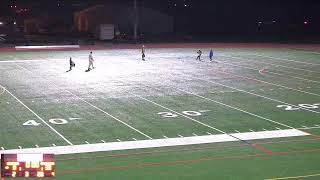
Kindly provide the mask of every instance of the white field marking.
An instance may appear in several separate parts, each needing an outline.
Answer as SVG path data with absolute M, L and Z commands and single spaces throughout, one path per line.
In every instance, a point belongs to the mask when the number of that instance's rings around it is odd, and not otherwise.
M 87 141 L 85 141 L 86 144 L 91 144 Z
M 190 117 L 178 112 L 173 110 L 169 108 L 159 104 L 143 97 L 132 93 L 131 92 L 127 92 L 130 94 L 141 99 L 142 99 L 155 105 L 161 107 L 174 113 L 184 117 L 190 120 L 200 124 L 207 127 L 215 130 L 221 133 L 226 134 L 227 134 L 227 133 L 223 131 L 212 126 L 206 124 Z
M 208 101 L 214 102 L 221 105 L 225 106 L 238 111 L 248 114 L 252 116 L 254 116 L 267 121 L 280 125 L 288 128 L 295 129 L 295 128 L 285 124 L 272 120 L 268 118 L 263 117 L 253 113 L 237 108 L 223 103 L 206 97 L 200 95 L 184 90 L 174 87 L 172 87 L 178 90 L 186 93 L 191 94 L 197 97 L 204 99 Z
M 17 147 L 20 149 L 22 149 L 22 147 L 20 146 Z
M 281 129 L 282 128 L 276 127 L 276 129 L 281 130 Z
M 163 136 L 165 138 L 169 138 L 167 136 Z
M 240 133 L 240 132 L 241 131 L 235 130 L 235 132 Z
M 302 130 L 315 129 L 320 129 L 320 126 L 314 126 L 316 127 L 311 127 L 297 128 L 298 129 Z
M 276 59 L 284 61 L 294 62 L 303 64 L 314 65 L 320 65 L 320 64 L 314 63 L 305 62 L 292 60 L 288 59 L 280 58 L 276 57 L 268 56 L 257 54 L 250 54 L 256 56 L 265 57 L 273 59 Z
M 254 93 L 250 92 L 237 88 L 233 87 L 223 84 L 211 81 L 212 80 L 207 80 L 199 78 L 193 77 L 193 78 L 204 81 L 210 83 L 218 85 L 232 89 L 242 92 L 255 96 L 270 100 L 276 102 L 281 103 L 295 107 L 299 107 L 301 109 L 315 113 L 320 113 L 320 112 L 305 108 L 298 106 L 285 102 L 271 98 L 264 96 Z
M 45 60 L 8 60 L 6 61 L 0 61 L 0 63 L 11 63 L 24 62 L 40 62 Z
M 199 110 L 199 112 L 203 113 L 212 111 L 210 110 Z
M 212 134 L 213 133 L 207 132 L 207 134 L 212 135 Z
M 106 142 L 107 141 L 101 140 L 101 142 L 106 143 Z
M 263 128 L 264 131 L 269 131 L 267 129 Z
M 137 139 L 135 138 L 131 138 L 135 141 L 137 141 Z
M 0 96 L 1 95 L 5 93 L 5 88 L 2 87 L 1 89 L 3 90 L 0 92 Z M 8 102 L 7 101 L 7 103 L 8 103 Z
M 84 102 L 89 105 L 102 112 L 112 118 L 123 124 L 131 129 L 132 129 L 137 132 L 150 139 L 152 139 L 151 137 L 147 135 L 133 127 L 117 118 L 98 107 L 92 104 L 75 94 L 69 91 L 70 90 L 62 89 L 66 92 L 67 92 L 73 96 Z M 19 67 L 24 69 L 30 73 L 34 74 L 33 73 L 33 72 L 21 66 L 17 65 Z M 43 79 L 45 79 L 44 77 Z
M 0 148 L 3 150 L 5 150 L 5 148 L 3 147 Z
M 169 108 L 152 101 L 141 96 L 134 94 L 130 92 L 127 92 L 130 94 L 134 96 L 149 102 L 155 105 L 163 108 L 175 113 L 188 119 L 195 122 L 207 127 L 215 130 L 219 132 L 227 135 L 232 137 L 233 138 L 238 138 L 236 137 L 235 137 L 231 134 L 225 132 L 221 130 L 209 125 L 197 120 L 185 115 L 186 114 L 180 113 Z M 287 126 L 285 126 L 289 128 L 294 129 L 293 127 Z M 239 139 L 237 140 L 241 140 L 243 139 Z
M 78 45 L 54 45 L 52 46 L 15 46 L 15 49 L 18 50 L 34 49 L 68 49 L 72 48 L 70 49 L 80 48 L 80 46 Z
M 320 94 L 318 94 L 314 93 L 301 90 L 300 90 L 293 88 L 282 85 L 269 82 L 260 80 L 258 79 L 247 77 L 245 76 L 232 74 L 232 76 L 240 77 L 241 78 L 245 78 L 245 80 L 249 79 L 259 82 L 272 85 L 274 86 L 281 87 L 278 89 L 282 89 L 283 88 L 299 92 L 307 94 L 316 96 L 320 96 Z M 255 90 L 250 90 L 253 91 Z M 229 74 L 231 74 L 230 72 Z
M 256 62 L 260 63 L 274 66 L 279 67 L 283 67 L 285 68 L 298 70 L 310 72 L 315 73 L 319 73 L 318 71 L 314 71 L 305 69 L 297 68 L 294 67 L 281 65 L 272 63 L 268 63 L 259 61 L 242 58 L 235 57 L 231 56 L 225 56 L 223 57 L 228 57 L 236 59 L 240 59 L 246 61 Z
M 306 126 L 301 126 L 304 128 L 309 128 Z
M 6 91 L 7 92 L 21 104 L 33 114 L 47 126 L 58 135 L 70 145 L 74 145 L 60 133 L 55 129 L 51 126 L 42 118 L 36 113 L 27 106 L 20 100 L 9 91 L 1 85 L 0 86 L 0 87 L 4 88 Z
M 70 121 L 75 120 L 79 120 L 83 118 L 69 118 Z
M 242 140 L 256 140 L 260 139 L 281 138 L 288 137 L 307 136 L 311 134 L 295 129 L 288 129 L 284 130 L 277 130 L 269 131 L 253 132 L 233 133 L 232 136 L 225 134 L 210 135 L 200 136 L 194 136 L 190 137 L 162 139 L 144 140 L 135 141 L 115 142 L 108 143 L 86 144 L 70 146 L 45 147 L 39 148 L 32 148 L 20 149 L 6 150 L 0 151 L 0 154 L 11 153 L 43 153 L 43 152 L 55 154 L 57 155 L 62 154 L 69 154 L 107 151 L 126 150 L 134 149 L 149 148 L 165 147 L 185 145 L 191 145 L 212 143 L 223 142 L 234 142 Z
M 198 136 L 196 133 L 192 133 L 194 136 Z
M 314 125 L 318 127 L 320 126 L 320 125 Z
M 94 105 L 87 101 L 75 94 L 74 94 L 68 90 L 63 90 L 69 93 L 77 98 L 82 101 L 98 110 L 112 118 L 123 124 L 129 128 L 135 131 L 148 138 L 148 139 L 152 139 L 152 138 L 139 130 L 124 122 L 112 115 L 98 107 Z
M 116 140 L 119 142 L 121 142 L 121 140 L 119 139 Z
M 36 144 L 35 147 L 39 148 L 39 145 Z
M 298 79 L 301 80 L 307 81 L 309 82 L 320 83 L 319 81 L 312 80 L 304 78 L 303 78 L 296 76 L 291 76 L 290 74 L 290 76 L 283 74 L 274 72 L 268 71 L 269 74 L 275 74 L 281 76 Z M 249 67 L 242 65 L 237 64 L 237 65 L 229 63 L 223 62 L 221 62 L 221 64 L 225 64 L 233 66 L 240 67 L 253 70 L 258 71 L 260 70 L 253 67 Z M 293 72 L 292 74 L 294 74 Z
M 177 135 L 180 137 L 185 137 L 179 134 Z
M 52 146 L 56 147 L 55 143 L 54 145 L 53 143 Z
M 249 129 L 249 131 L 254 132 L 256 132 L 251 129 Z

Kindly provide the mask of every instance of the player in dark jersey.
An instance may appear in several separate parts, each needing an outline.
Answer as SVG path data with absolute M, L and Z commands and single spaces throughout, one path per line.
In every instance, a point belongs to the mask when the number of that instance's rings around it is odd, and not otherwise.
M 201 61 L 201 58 L 202 52 L 203 51 L 199 50 L 197 51 L 198 55 L 196 59 L 197 60 Z
M 74 66 L 75 68 L 75 64 L 71 57 L 70 56 L 69 62 L 70 66 L 70 70 L 68 71 L 71 71 Z

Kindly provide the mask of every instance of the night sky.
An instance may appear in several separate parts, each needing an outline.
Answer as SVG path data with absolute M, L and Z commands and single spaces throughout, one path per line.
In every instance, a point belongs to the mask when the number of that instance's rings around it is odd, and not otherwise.
M 138 0 L 139 6 L 143 6 L 153 8 L 168 14 L 175 18 L 175 24 L 177 31 L 188 33 L 196 33 L 200 34 L 226 32 L 244 32 L 249 33 L 265 27 L 285 31 L 290 31 L 293 29 L 303 32 L 307 27 L 310 32 L 318 32 L 320 28 L 320 1 L 318 0 Z M 14 4 L 24 8 L 25 6 L 30 11 L 23 16 L 38 15 L 45 11 L 59 12 L 58 14 L 72 19 L 72 12 L 91 5 L 108 1 L 108 0 L 51 0 L 46 1 L 40 0 L 18 0 L 14 1 L 6 0 L 2 0 L 1 9 L 1 15 L 5 16 L 14 14 L 10 5 Z M 133 0 L 121 0 L 120 2 L 128 6 L 132 6 Z M 55 16 L 55 14 L 50 15 Z

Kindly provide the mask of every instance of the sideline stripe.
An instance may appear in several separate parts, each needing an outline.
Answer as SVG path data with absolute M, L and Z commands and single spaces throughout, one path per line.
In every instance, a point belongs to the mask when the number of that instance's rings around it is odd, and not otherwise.
M 297 176 L 287 177 L 276 178 L 266 179 L 267 180 L 277 180 L 292 179 L 296 179 L 300 178 L 313 177 L 320 176 L 320 174 L 312 174 L 310 175 Z
M 116 142 L 105 143 L 89 144 L 76 145 L 72 146 L 65 146 L 47 147 L 35 148 L 17 149 L 0 151 L 0 153 L 39 153 L 43 152 L 57 154 L 69 154 L 82 153 L 95 152 L 106 151 L 125 150 L 147 148 L 165 147 L 185 145 L 191 145 L 212 143 L 223 142 L 231 142 L 243 140 L 254 140 L 276 138 L 291 137 L 304 136 L 308 136 L 311 134 L 295 129 L 288 129 L 286 130 L 279 130 L 267 131 L 253 132 L 235 133 L 231 134 L 232 136 L 225 134 L 210 135 L 200 136 L 195 136 L 179 138 L 171 138 L 147 140 L 132 141 Z
M 301 109 L 311 112 L 316 113 L 320 113 L 320 112 L 305 108 L 298 106 L 285 102 L 271 98 L 257 94 L 253 93 L 240 89 L 226 85 L 208 80 L 203 79 L 194 77 L 196 79 L 204 81 L 210 83 L 218 85 L 232 89 L 236 90 L 240 92 L 242 92 L 255 96 L 270 100 L 271 101 L 277 102 L 288 105 L 295 107 L 299 107 Z
M 20 100 L 4 87 L 0 84 L 0 87 L 4 88 L 6 92 L 7 92 L 14 98 L 22 105 L 27 109 L 33 114 L 47 126 L 58 135 L 70 145 L 74 145 L 71 142 L 55 129 L 51 126 L 42 118 L 40 116 L 27 106 Z
M 314 93 L 301 90 L 300 90 L 293 88 L 282 85 L 269 82 L 260 80 L 258 79 L 247 77 L 246 76 L 238 75 L 231 73 L 228 72 L 224 70 L 220 73 L 227 74 L 233 76 L 242 78 L 243 79 L 256 81 L 262 83 L 269 84 L 275 86 L 280 87 L 291 90 L 307 94 L 316 96 L 320 96 L 320 94 L 318 94 Z

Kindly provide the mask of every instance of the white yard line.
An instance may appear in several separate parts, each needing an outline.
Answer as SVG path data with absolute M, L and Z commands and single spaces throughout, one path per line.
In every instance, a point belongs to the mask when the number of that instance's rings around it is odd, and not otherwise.
M 148 135 L 135 128 L 119 119 L 105 111 L 98 107 L 94 105 L 80 97 L 74 94 L 68 90 L 64 90 L 69 93 L 75 97 L 89 105 L 103 113 L 114 119 L 131 129 L 135 131 L 148 138 L 148 139 L 152 139 L 153 138 Z
M 306 81 L 310 82 L 319 83 L 320 83 L 320 81 L 311 80 L 309 79 L 303 78 L 296 76 L 290 76 L 283 74 L 273 72 L 269 71 L 268 72 L 268 73 L 273 74 L 280 75 L 278 76 L 283 76 L 289 78 L 293 78 Z M 220 64 L 225 64 L 233 66 L 240 67 L 253 70 L 257 71 L 261 70 L 256 68 L 246 66 L 244 65 L 239 65 L 239 62 L 237 65 L 235 64 L 223 62 L 219 61 Z
M 186 145 L 192 145 L 212 143 L 225 142 L 233 142 L 241 140 L 254 140 L 276 138 L 292 137 L 303 136 L 307 136 L 311 134 L 295 129 L 288 129 L 286 130 L 279 130 L 269 131 L 253 132 L 233 133 L 232 136 L 225 134 L 211 135 L 199 136 L 172 138 L 133 141 L 117 142 L 108 143 L 88 144 L 69 146 L 46 147 L 36 148 L 17 149 L 9 150 L 4 150 L 0 151 L 0 154 L 21 153 L 50 153 L 58 155 L 61 154 L 70 154 L 81 153 L 109 151 L 124 150 L 136 149 L 147 148 L 168 147 Z
M 0 88 L 3 90 L 0 92 L 0 96 L 1 95 L 5 93 L 5 89 L 4 88 Z
M 200 95 L 184 90 L 183 90 L 179 88 L 173 87 L 171 85 L 171 87 L 176 89 L 182 92 L 184 92 L 206 100 L 209 101 L 219 104 L 232 109 L 248 114 L 252 116 L 254 116 L 267 121 L 280 125 L 285 127 L 294 129 L 295 128 L 288 125 L 272 120 L 250 112 L 237 108 L 223 103 L 206 97 Z
M 70 94 L 80 100 L 94 108 L 105 114 L 119 122 L 131 129 L 135 131 L 148 138 L 148 139 L 152 139 L 151 137 L 142 132 L 126 123 L 119 119 L 109 113 L 94 105 L 87 101 L 75 94 L 68 90 L 64 89 L 62 89 L 66 92 Z M 34 74 L 33 72 L 19 65 L 16 65 L 19 67 L 24 69 L 30 73 Z M 45 79 L 44 77 L 43 79 Z
M 165 109 L 170 111 L 171 112 L 175 113 L 188 119 L 202 125 L 217 131 L 224 134 L 228 134 L 227 133 L 221 130 L 209 125 L 192 118 L 183 114 L 173 110 L 167 107 L 150 100 L 138 95 L 134 94 L 130 92 L 127 92 L 133 96 L 137 97 L 153 104 L 157 106 Z
M 278 100 L 268 97 L 264 96 L 254 93 L 250 92 L 237 88 L 223 84 L 211 81 L 212 80 L 207 80 L 199 78 L 193 77 L 195 79 L 201 80 L 206 82 L 218 85 L 232 89 L 236 90 L 237 91 L 242 92 L 255 96 L 270 100 L 271 101 L 272 101 L 288 105 L 295 107 L 299 107 L 301 109 L 311 112 L 316 113 L 320 113 L 320 112 L 305 108 L 298 106 L 285 102 Z
M 320 73 L 319 71 L 314 71 L 305 69 L 299 68 L 288 66 L 281 65 L 272 63 L 267 63 L 263 61 L 252 60 L 250 59 L 237 57 L 231 56 L 224 56 L 222 57 L 227 57 L 231 58 L 238 59 L 246 61 L 255 62 L 259 63 L 264 64 L 270 65 L 278 67 L 283 67 L 285 68 L 298 70 L 310 72 L 315 73 Z
M 42 118 L 40 116 L 27 106 L 19 99 L 15 96 L 9 91 L 4 87 L 1 84 L 0 87 L 4 88 L 6 91 L 8 93 L 22 105 L 38 118 L 40 120 L 48 127 L 59 136 L 70 145 L 74 145 L 71 142 L 55 129 L 50 125 Z
M 292 62 L 304 64 L 313 65 L 320 65 L 320 64 L 307 62 L 298 61 L 282 58 L 270 56 L 268 56 L 257 54 L 249 54 L 252 55 L 262 57 L 268 58 L 281 60 L 284 61 Z
M 301 90 L 289 87 L 282 85 L 269 82 L 260 80 L 258 79 L 253 78 L 240 75 L 236 75 L 232 73 L 226 72 L 224 73 L 228 74 L 232 74 L 232 76 L 234 76 L 242 78 L 246 80 L 248 80 L 248 79 L 263 83 L 275 86 L 280 87 L 291 90 L 307 94 L 316 96 L 320 96 L 320 94 L 318 94 L 314 93 Z

